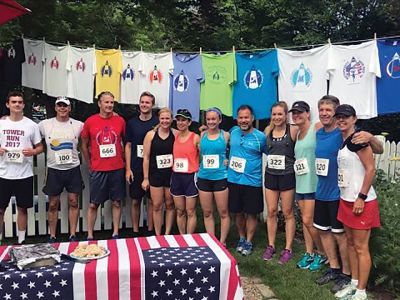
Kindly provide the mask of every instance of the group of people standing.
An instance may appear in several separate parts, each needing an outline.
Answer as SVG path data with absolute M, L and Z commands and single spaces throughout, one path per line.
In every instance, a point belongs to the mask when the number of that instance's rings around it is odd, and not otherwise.
M 366 299 L 365 289 L 371 264 L 368 245 L 371 228 L 380 226 L 376 196 L 372 184 L 375 172 L 373 154 L 383 152 L 381 143 L 369 133 L 356 130 L 356 111 L 349 105 L 340 105 L 337 98 L 329 95 L 322 97 L 318 104 L 320 122 L 311 123 L 309 105 L 303 101 L 296 101 L 290 110 L 284 101 L 273 104 L 270 124 L 264 133 L 253 127 L 254 115 L 252 108 L 247 105 L 239 106 L 237 113 L 237 125 L 228 132 L 221 129 L 222 113 L 217 107 L 205 111 L 206 127 L 199 135 L 189 130 L 193 118 L 187 109 L 180 109 L 175 116 L 177 129 L 172 128 L 174 116 L 168 108 L 162 108 L 156 117 L 152 111 L 156 98 L 149 92 L 142 93 L 139 103 L 140 115 L 126 122 L 114 110 L 114 96 L 109 92 L 102 92 L 98 97 L 99 113 L 89 117 L 84 123 L 70 118 L 71 106 L 69 99 L 60 96 L 55 103 L 56 117 L 43 121 L 37 125 L 23 115 L 24 102 L 22 93 L 12 91 L 5 102 L 11 114 L 0 121 L 0 224 L 3 224 L 4 213 L 13 194 L 16 198 L 18 210 L 18 242 L 23 243 L 25 239 L 27 207 L 33 207 L 33 187 L 32 156 L 47 150 L 47 176 L 43 190 L 49 197 L 48 217 L 51 242 L 55 242 L 60 195 L 64 188 L 68 191 L 70 240 L 76 240 L 76 229 L 79 213 L 78 197 L 83 188 L 78 149 L 80 140 L 83 157 L 88 163 L 90 178 L 90 201 L 87 213 L 88 241 L 94 238 L 93 231 L 99 205 L 110 199 L 112 203 L 113 238 L 119 238 L 119 227 L 121 215 L 121 201 L 125 196 L 127 182 L 132 200 L 131 215 L 134 236 L 139 236 L 139 214 L 141 201 L 146 195 L 148 199 L 148 230 L 154 230 L 155 235 L 170 234 L 175 220 L 180 234 L 193 233 L 196 229 L 196 203 L 199 196 L 206 231 L 215 235 L 214 202 L 219 214 L 221 226 L 220 241 L 225 246 L 230 226 L 230 212 L 234 219 L 239 238 L 236 251 L 247 257 L 253 250 L 253 238 L 258 224 L 258 216 L 264 209 L 262 178 L 262 155 L 267 154 L 264 185 L 267 210 L 267 246 L 262 257 L 266 261 L 272 260 L 276 253 L 275 243 L 279 199 L 285 222 L 286 244 L 279 257 L 279 264 L 285 264 L 293 257 L 292 246 L 295 232 L 294 199 L 296 199 L 301 212 L 306 251 L 297 266 L 302 269 L 318 270 L 328 260 L 330 268 L 316 283 L 323 284 L 336 280 L 333 290 L 339 299 Z M 165 207 L 165 231 L 162 233 L 163 207 Z M 294 124 L 290 125 L 289 112 Z

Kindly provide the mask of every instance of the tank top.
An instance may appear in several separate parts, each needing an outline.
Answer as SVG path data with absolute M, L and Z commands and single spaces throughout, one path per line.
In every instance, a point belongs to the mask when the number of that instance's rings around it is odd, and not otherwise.
M 194 144 L 195 133 L 191 132 L 189 138 L 184 142 L 180 142 L 180 134 L 178 133 L 175 140 L 173 147 L 173 154 L 174 160 L 173 171 L 179 173 L 193 173 L 198 171 L 199 167 L 199 153 L 198 149 Z
M 317 177 L 315 167 L 315 158 L 316 138 L 316 134 L 314 128 L 316 124 L 311 124 L 305 136 L 302 140 L 297 139 L 295 146 L 295 155 L 296 159 L 294 167 L 295 172 L 296 176 L 296 193 L 315 193 L 317 184 Z
M 267 141 L 268 152 L 268 156 L 266 169 L 266 173 L 273 175 L 282 175 L 293 174 L 294 170 L 293 167 L 295 159 L 294 148 L 295 144 L 291 137 L 290 130 L 290 125 L 286 125 L 286 131 L 283 137 L 277 138 L 273 138 L 273 129 L 269 134 Z
M 227 178 L 227 167 L 223 163 L 226 158 L 226 149 L 227 145 L 224 136 L 224 131 L 220 130 L 219 136 L 214 140 L 208 139 L 208 131 L 204 134 L 200 142 L 200 168 L 197 177 L 210 180 L 219 180 Z
M 166 139 L 162 139 L 159 135 L 157 130 L 151 142 L 151 147 L 149 165 L 149 174 L 156 174 L 161 175 L 170 176 L 172 170 L 173 160 L 173 146 L 175 138 L 171 130 L 170 131 L 168 136 Z

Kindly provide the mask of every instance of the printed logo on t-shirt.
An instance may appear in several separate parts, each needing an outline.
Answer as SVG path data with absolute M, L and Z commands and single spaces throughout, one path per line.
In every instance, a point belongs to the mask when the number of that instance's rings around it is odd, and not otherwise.
M 181 71 L 174 79 L 174 86 L 175 90 L 179 92 L 183 92 L 187 90 L 189 85 L 189 80 L 188 78 L 183 71 L 182 69 Z
M 58 69 L 59 67 L 59 62 L 55 56 L 51 61 L 50 63 L 50 67 L 51 69 L 55 68 L 53 69 Z
M 61 142 L 57 139 L 54 139 L 50 142 L 50 146 L 51 150 L 56 151 L 67 149 L 73 149 L 73 143 L 71 142 Z
M 13 58 L 13 60 L 16 56 L 16 52 L 13 46 L 12 46 L 8 49 L 7 54 L 8 58 Z
M 299 67 L 293 70 L 293 71 L 291 75 L 291 82 L 293 87 L 296 88 L 308 88 L 310 85 L 312 81 L 312 73 L 310 69 L 303 64 L 305 63 L 301 63 Z
M 99 131 L 96 136 L 96 140 L 98 145 L 115 144 L 117 140 L 117 135 L 111 127 L 105 126 L 103 130 Z
M 122 77 L 125 82 L 125 80 L 129 80 L 133 81 L 135 75 L 134 71 L 131 67 L 129 63 L 126 68 L 123 70 Z
M 219 84 L 224 83 L 227 77 L 227 72 L 225 68 L 224 67 L 216 66 L 212 66 L 207 69 L 206 76 L 207 78 L 211 79 L 210 83 L 211 82 L 215 84 Z
M 111 77 L 112 75 L 112 68 L 108 61 L 108 59 L 105 64 L 105 65 L 102 66 L 101 71 L 101 75 L 102 77 L 106 76 Z
M 244 84 L 247 88 L 251 89 L 255 89 L 260 88 L 263 82 L 263 75 L 261 71 L 253 66 L 252 67 L 252 68 L 245 73 L 243 80 L 244 80 Z
M 354 57 L 352 57 L 351 60 L 346 62 L 343 68 L 343 75 L 346 80 L 348 80 L 348 83 L 358 83 L 360 79 L 364 76 L 365 72 L 365 67 L 364 63 L 360 60 L 358 60 Z
M 86 65 L 84 61 L 83 62 L 83 58 L 80 58 L 77 62 L 75 66 L 77 71 L 81 70 L 83 72 L 85 71 Z
M 396 79 L 400 78 L 400 57 L 397 51 L 389 62 L 386 67 L 386 71 L 389 77 Z
M 149 80 L 150 78 L 150 83 L 152 83 L 156 82 L 161 83 L 163 78 L 163 75 L 161 71 L 159 70 L 158 69 L 156 64 L 153 69 L 150 71 Z
M 36 56 L 32 53 L 33 54 L 29 55 L 28 60 L 28 64 L 36 65 L 36 60 L 37 62 Z

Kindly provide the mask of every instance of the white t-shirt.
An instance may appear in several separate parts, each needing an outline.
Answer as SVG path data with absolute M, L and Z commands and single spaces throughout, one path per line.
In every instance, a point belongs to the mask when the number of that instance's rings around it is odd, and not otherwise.
M 43 63 L 42 63 L 44 52 L 44 41 L 26 39 L 24 38 L 23 40 L 25 56 L 25 61 L 22 65 L 22 85 L 26 87 L 42 90 L 43 86 Z
M 339 98 L 342 104 L 351 104 L 355 109 L 359 118 L 369 118 L 378 116 L 377 115 L 376 77 L 381 77 L 378 51 L 376 41 L 371 41 L 355 45 L 344 46 L 340 45 L 332 45 L 328 67 L 330 71 L 330 77 L 329 94 L 333 95 Z
M 94 48 L 87 48 L 83 49 L 70 46 L 68 48 L 68 58 L 67 62 L 68 78 L 68 92 L 67 96 L 76 99 L 83 101 L 87 103 L 93 103 L 94 85 L 94 80 L 96 71 L 95 54 Z
M 142 64 L 140 70 L 139 70 L 141 74 L 140 79 L 140 94 L 144 91 L 150 91 L 155 97 L 155 107 L 169 107 L 169 99 L 170 77 L 172 75 L 173 69 L 172 53 L 170 52 L 168 53 L 159 54 L 147 53 L 143 54 Z
M 141 64 L 141 60 L 143 56 L 143 52 L 134 52 L 122 51 L 122 60 L 123 70 L 121 76 L 121 103 L 132 104 L 139 104 L 139 98 L 141 93 L 140 84 L 140 75 L 139 71 Z
M 68 46 L 56 46 L 45 43 L 45 48 L 43 60 L 45 65 L 44 70 L 44 75 L 43 92 L 51 96 L 57 97 L 60 96 L 65 96 L 67 93 L 67 66 L 68 50 Z
M 83 123 L 77 120 L 71 118 L 66 122 L 61 122 L 54 118 L 44 120 L 39 123 L 40 132 L 43 138 L 45 139 L 47 148 L 47 167 L 60 170 L 66 170 L 71 169 L 80 165 L 80 162 L 77 148 L 79 141 L 80 134 L 83 128 Z
M 38 125 L 31 120 L 25 117 L 19 121 L 11 121 L 8 116 L 7 118 L 0 120 L 0 147 L 7 149 L 7 152 L 0 157 L 0 177 L 4 179 L 24 179 L 33 176 L 33 157 L 25 157 L 22 153 L 22 149 L 32 148 L 41 141 L 40 131 Z
M 280 71 L 278 81 L 279 100 L 287 103 L 290 109 L 294 102 L 300 100 L 307 102 L 310 107 L 312 120 L 315 121 L 319 119 L 318 106 L 318 102 L 323 96 L 327 94 L 327 84 L 328 74 L 327 69 L 329 49 L 329 45 L 303 51 L 293 51 L 278 49 L 278 58 Z

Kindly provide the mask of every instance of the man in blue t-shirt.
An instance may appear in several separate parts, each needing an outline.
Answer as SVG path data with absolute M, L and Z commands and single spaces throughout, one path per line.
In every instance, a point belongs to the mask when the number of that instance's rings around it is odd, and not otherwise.
M 158 123 L 158 117 L 152 114 L 152 109 L 155 103 L 155 97 L 149 92 L 143 92 L 140 97 L 139 103 L 140 115 L 131 119 L 127 124 L 126 129 L 126 143 L 125 147 L 126 167 L 126 180 L 129 184 L 129 194 L 132 199 L 131 212 L 131 217 L 134 237 L 139 236 L 139 225 L 140 207 L 142 199 L 147 192 L 142 189 L 143 173 L 143 141 L 146 133 L 154 128 Z M 153 229 L 152 214 L 152 205 L 149 193 L 147 193 L 148 198 L 147 209 L 147 220 L 148 232 L 152 233 Z
M 263 211 L 262 174 L 262 154 L 267 153 L 266 136 L 261 132 L 253 127 L 254 116 L 252 108 L 247 105 L 241 105 L 237 111 L 237 120 L 238 126 L 231 128 L 228 176 L 229 196 L 229 211 L 235 215 L 236 226 L 240 237 L 236 250 L 245 256 L 251 255 L 253 247 L 252 241 L 257 225 L 257 215 Z

